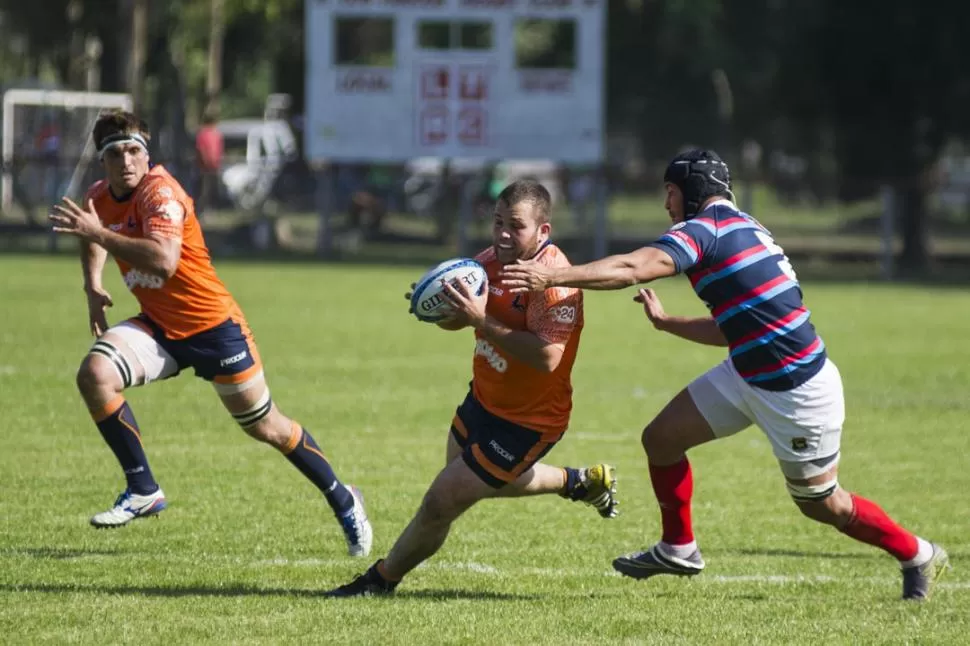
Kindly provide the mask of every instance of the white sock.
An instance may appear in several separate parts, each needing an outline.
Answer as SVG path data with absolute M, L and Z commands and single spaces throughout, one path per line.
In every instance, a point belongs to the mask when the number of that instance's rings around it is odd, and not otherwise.
M 922 538 L 917 537 L 918 547 L 917 555 L 913 559 L 903 562 L 902 560 L 900 563 L 901 568 L 905 569 L 913 567 L 918 567 L 929 561 L 933 553 L 933 548 L 931 544 Z
M 657 544 L 658 548 L 664 555 L 681 559 L 686 559 L 692 555 L 698 549 L 696 541 L 692 541 L 688 543 L 679 545 L 673 545 L 662 541 Z

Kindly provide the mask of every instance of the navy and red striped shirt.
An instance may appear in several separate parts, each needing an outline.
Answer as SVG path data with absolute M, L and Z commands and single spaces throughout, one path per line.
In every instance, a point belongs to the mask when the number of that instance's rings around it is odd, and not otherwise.
M 729 344 L 731 361 L 742 378 L 752 386 L 773 391 L 786 391 L 803 384 L 820 371 L 826 360 L 825 347 L 810 320 L 810 311 L 803 305 L 800 285 L 788 259 L 767 230 L 752 217 L 738 210 L 728 200 L 719 200 L 689 220 L 675 225 L 651 245 L 668 253 L 674 261 L 677 272 L 687 274 L 696 293 L 707 306 Z

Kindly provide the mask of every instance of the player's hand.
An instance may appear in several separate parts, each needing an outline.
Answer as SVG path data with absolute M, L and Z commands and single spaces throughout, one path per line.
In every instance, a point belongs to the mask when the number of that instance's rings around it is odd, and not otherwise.
M 509 288 L 510 293 L 519 293 L 537 291 L 543 291 L 553 285 L 553 269 L 534 260 L 525 260 L 519 259 L 513 264 L 505 265 L 498 274 L 501 284 Z
M 444 294 L 449 300 L 454 312 L 447 320 L 449 327 L 456 326 L 470 326 L 478 328 L 484 323 L 486 316 L 486 306 L 488 295 L 487 278 L 479 295 L 474 295 L 469 292 L 466 284 L 459 280 L 452 284 L 443 282 Z
M 638 294 L 634 297 L 634 301 L 643 304 L 644 311 L 647 317 L 655 327 L 659 329 L 662 324 L 666 319 L 667 315 L 659 298 L 656 294 L 653 289 L 645 288 L 638 289 Z
M 98 242 L 98 238 L 103 227 L 93 204 L 93 200 L 89 199 L 87 203 L 87 209 L 80 207 L 67 197 L 63 197 L 61 203 L 53 207 L 54 213 L 49 214 L 49 219 L 54 223 L 53 232 L 70 234 L 91 242 Z
M 107 331 L 108 327 L 105 310 L 113 305 L 112 299 L 109 293 L 102 288 L 88 288 L 86 291 L 87 298 L 90 330 L 93 336 L 99 337 Z
M 413 309 L 410 305 L 410 302 L 413 295 L 413 292 L 416 287 L 416 283 L 410 283 L 410 291 L 406 292 L 404 298 L 409 301 L 409 305 L 408 312 L 413 315 Z

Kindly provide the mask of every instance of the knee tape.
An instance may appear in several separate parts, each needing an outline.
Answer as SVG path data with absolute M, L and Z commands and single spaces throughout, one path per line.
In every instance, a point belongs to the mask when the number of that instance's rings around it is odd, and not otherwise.
M 820 502 L 832 496 L 839 488 L 838 479 L 833 480 L 819 485 L 797 485 L 790 482 L 785 482 L 791 496 L 796 503 L 809 502 Z

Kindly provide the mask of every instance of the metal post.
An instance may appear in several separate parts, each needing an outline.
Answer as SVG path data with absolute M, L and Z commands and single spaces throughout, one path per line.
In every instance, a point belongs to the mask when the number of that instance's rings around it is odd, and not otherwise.
M 600 165 L 596 174 L 595 189 L 595 198 L 596 202 L 594 223 L 593 252 L 594 259 L 602 258 L 607 255 L 608 247 L 608 185 L 607 174 L 605 165 Z
M 887 185 L 882 187 L 880 192 L 882 208 L 881 225 L 881 235 L 882 247 L 881 266 L 883 279 L 890 282 L 894 276 L 894 254 L 896 193 L 892 186 Z
M 2 111 L 2 134 L 0 138 L 2 142 L 2 160 L 0 164 L 2 168 L 2 182 L 0 182 L 0 211 L 9 211 L 13 203 L 13 175 L 12 170 L 15 135 L 13 113 L 13 95 L 9 92 L 4 95 Z
M 324 258 L 331 257 L 333 246 L 332 217 L 335 190 L 336 174 L 333 166 L 328 163 L 317 167 L 315 172 L 316 182 L 315 201 L 317 210 L 319 214 L 319 227 L 316 252 L 319 257 Z
M 475 183 L 474 179 L 464 176 L 462 179 L 460 203 L 459 202 L 458 226 L 456 234 L 457 242 L 457 252 L 459 256 L 465 256 L 469 254 L 469 229 L 473 214 L 473 190 Z
M 740 200 L 741 204 L 739 206 L 742 212 L 753 216 L 754 204 L 753 195 L 754 197 L 754 181 L 742 184 L 742 188 Z

